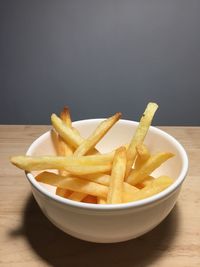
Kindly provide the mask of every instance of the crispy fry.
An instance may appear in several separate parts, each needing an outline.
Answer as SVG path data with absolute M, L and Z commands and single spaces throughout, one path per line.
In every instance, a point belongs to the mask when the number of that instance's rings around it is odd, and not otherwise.
M 92 174 L 106 173 L 111 171 L 112 165 L 110 164 L 106 164 L 102 165 L 82 165 L 84 166 L 79 165 L 69 166 L 67 169 L 71 174 L 79 176 L 81 175 Z
M 123 192 L 126 194 L 133 194 L 139 190 L 137 187 L 133 186 L 126 182 L 123 182 Z
M 60 114 L 60 118 L 65 122 L 68 127 L 72 128 L 72 122 L 70 113 L 69 108 L 65 106 L 61 112 Z
M 136 146 L 137 156 L 134 167 L 135 169 L 139 169 L 150 157 L 150 153 L 146 145 L 142 144 L 140 144 Z
M 11 162 L 18 167 L 24 170 L 28 171 L 39 170 L 52 169 L 65 170 L 78 175 L 82 175 L 92 173 L 98 173 L 107 172 L 111 170 L 112 158 L 111 160 L 110 154 L 105 154 L 103 155 L 94 155 L 78 157 L 70 156 L 63 157 L 59 156 L 37 156 L 33 157 L 29 156 L 21 156 L 11 157 Z
M 150 157 L 150 153 L 146 145 L 144 144 L 140 144 L 136 146 L 136 150 L 141 159 L 146 160 Z
M 130 173 L 131 170 L 137 154 L 136 150 L 136 146 L 142 143 L 143 143 L 144 140 L 150 126 L 155 113 L 158 107 L 159 106 L 155 103 L 149 103 L 146 108 L 138 126 L 132 139 L 127 151 L 127 160 L 126 175 L 126 179 Z
M 102 174 L 88 174 L 90 175 L 80 176 L 80 178 L 95 182 L 96 183 L 103 184 L 101 185 L 109 186 L 110 182 L 110 175 Z M 132 194 L 136 191 L 138 191 L 138 188 L 127 183 L 128 182 L 123 182 L 123 192 L 126 194 Z M 143 187 L 149 182 L 145 180 L 143 183 L 144 183 Z M 102 204 L 106 202 L 106 200 L 102 200 L 101 203 Z M 97 200 L 98 202 L 98 199 Z
M 70 194 L 68 198 L 68 199 L 80 202 L 81 201 L 87 196 L 87 194 L 79 192 L 72 192 L 71 196 Z
M 123 190 L 122 201 L 123 203 L 127 201 L 126 200 L 127 198 L 131 198 L 135 193 L 136 192 L 140 191 L 139 190 L 138 188 L 129 184 L 125 182 L 123 184 Z
M 58 136 L 58 155 L 61 156 L 69 156 L 73 154 L 73 150 L 70 146 L 66 144 L 60 136 Z
M 113 162 L 113 166 L 112 169 L 110 182 L 108 195 L 107 199 L 107 203 L 109 204 L 122 203 L 123 188 L 123 184 L 126 168 L 126 148 L 124 147 L 122 147 L 116 150 Z
M 101 197 L 97 197 L 97 204 L 107 204 L 107 202 L 106 198 Z
M 163 163 L 170 158 L 174 156 L 174 154 L 166 152 L 161 152 L 163 153 L 158 153 L 154 155 L 151 156 L 140 169 L 136 170 L 132 170 L 131 174 L 128 177 L 127 182 L 133 185 L 143 182 L 144 179 L 149 175 L 157 168 Z
M 43 172 L 38 175 L 35 178 L 37 181 L 55 186 L 62 188 L 71 190 L 77 192 L 84 193 L 90 195 L 103 197 L 107 197 L 108 189 L 108 187 L 103 185 L 98 184 L 93 182 L 84 180 L 76 177 L 68 177 L 64 178 L 63 176 L 55 174 L 56 173 L 47 172 Z
M 80 178 L 87 180 L 92 181 L 96 183 L 104 185 L 109 186 L 110 180 L 110 175 L 106 174 L 88 174 L 86 175 L 81 175 Z
M 67 127 L 66 123 L 61 120 L 56 114 L 52 114 L 51 117 L 51 121 L 53 126 L 58 133 L 63 139 L 63 140 L 71 146 L 75 148 L 77 148 L 84 140 L 79 134 L 68 126 Z
M 127 144 L 123 145 L 126 149 L 127 150 L 128 150 L 129 144 L 125 143 Z
M 74 152 L 72 147 L 64 141 L 62 137 L 59 134 L 58 139 L 58 143 L 59 141 L 58 148 L 58 155 L 62 156 L 66 156 L 74 154 L 72 153 Z M 70 114 L 69 109 L 68 107 L 64 107 L 60 114 L 60 117 L 63 122 L 66 123 L 67 126 L 71 128 L 72 127 L 71 125 L 72 121 L 71 123 L 71 118 Z
M 60 114 L 60 118 L 65 122 L 67 126 L 71 128 L 76 135 L 80 135 L 77 129 L 76 128 L 72 128 L 72 124 L 70 112 L 68 107 L 64 107 L 61 113 Z M 73 153 L 74 152 L 72 147 L 64 142 L 62 138 L 59 136 L 58 140 L 60 144 L 61 153 L 58 155 L 64 156 L 68 155 L 72 155 Z M 78 192 L 74 192 L 69 195 L 69 199 L 77 201 L 80 201 L 84 199 L 87 195 L 83 193 Z M 62 175 L 66 175 L 68 173 L 65 171 L 61 170 L 58 172 Z M 98 151 L 94 150 L 93 149 L 92 153 L 96 153 Z M 65 151 L 62 151 L 63 150 Z
M 134 194 L 130 195 L 124 195 L 124 197 L 123 201 L 126 202 L 130 202 L 140 200 L 154 195 L 162 191 L 172 184 L 173 183 L 173 179 L 169 177 L 165 176 L 161 176 L 161 177 L 155 179 L 149 184 L 145 187 Z
M 70 190 L 57 187 L 56 191 L 56 195 L 58 195 L 62 197 L 66 198 L 73 192 L 71 191 Z
M 142 180 L 144 181 L 135 185 L 136 188 L 141 189 L 150 184 L 155 178 L 152 176 L 146 176 L 144 180 Z
M 61 112 L 60 114 L 60 118 L 65 122 L 67 126 L 71 128 L 73 130 L 74 134 L 80 136 L 82 138 L 79 132 L 76 128 L 72 127 L 72 122 L 70 112 L 69 107 L 67 107 L 65 106 Z
M 104 185 L 109 186 L 110 180 L 110 176 L 108 175 L 86 175 L 84 179 L 98 183 Z M 131 195 L 138 191 L 138 189 L 136 187 L 129 184 L 125 182 L 123 182 L 123 194 L 129 195 L 130 193 Z M 86 194 L 77 192 L 74 192 L 69 195 L 68 193 L 67 196 L 65 196 L 72 200 L 79 201 L 83 201 L 84 198 L 86 198 Z M 106 204 L 107 202 L 106 198 L 98 197 L 97 199 L 97 203 L 100 204 Z M 66 189 L 59 188 L 64 192 Z M 82 176 L 81 178 L 83 178 Z
M 79 132 L 76 128 L 71 128 L 64 122 L 55 114 L 52 114 L 51 117 L 52 124 L 55 129 L 65 142 L 71 146 L 72 147 L 76 148 L 80 146 L 82 142 L 84 142 L 85 139 L 81 137 L 80 133 Z M 94 148 L 87 152 L 90 154 L 97 154 L 99 153 L 97 149 Z
M 68 156 L 73 154 L 73 152 L 72 148 L 68 146 L 58 134 L 53 130 L 51 130 L 51 136 L 54 146 L 55 149 L 58 156 Z
M 51 139 L 56 153 L 58 156 L 58 135 L 55 130 L 52 129 L 50 132 Z
M 63 141 L 62 136 L 61 138 L 59 134 L 58 137 L 58 155 L 63 156 L 72 155 L 74 151 L 74 149 L 70 145 Z M 72 122 L 70 113 L 69 108 L 65 106 L 61 112 L 60 115 L 61 120 L 65 123 L 66 123 L 67 126 L 72 129 Z M 81 194 L 83 195 L 83 193 L 82 193 L 73 192 L 67 189 L 63 189 L 61 190 L 65 190 L 68 192 L 72 192 L 68 194 L 69 199 L 73 199 L 74 197 L 74 200 L 79 201 L 81 200 Z M 63 170 L 59 170 L 59 174 L 65 176 L 69 173 L 67 171 Z M 79 194 L 79 199 L 77 195 L 77 194 Z M 84 196 L 82 196 L 83 199 Z M 74 129 L 73 130 L 74 132 Z
M 57 147 L 58 145 L 57 152 L 58 150 L 57 154 L 60 156 L 69 156 L 73 154 L 73 151 L 71 147 L 66 144 L 60 136 L 58 136 L 58 142 Z M 59 170 L 59 172 L 61 175 L 66 176 L 68 173 L 68 171 L 64 170 Z
M 87 195 L 82 201 L 82 202 L 94 204 L 97 204 L 97 197 L 91 195 Z
M 107 119 L 100 123 L 93 133 L 90 135 L 88 139 L 87 139 L 83 142 L 81 144 L 76 150 L 74 153 L 75 156 L 81 156 L 85 155 L 88 151 L 95 147 L 95 146 L 102 138 L 115 123 L 120 119 L 121 115 L 121 113 L 116 113 L 115 115 Z
M 68 156 L 72 155 L 74 151 L 73 147 L 66 143 L 60 135 L 58 135 L 58 152 L 57 152 L 59 156 Z M 60 117 L 63 122 L 66 123 L 67 126 L 71 128 L 71 118 L 70 114 L 69 109 L 68 107 L 64 107 L 60 114 Z M 59 172 L 60 174 L 66 176 L 68 172 L 64 170 L 59 170 Z

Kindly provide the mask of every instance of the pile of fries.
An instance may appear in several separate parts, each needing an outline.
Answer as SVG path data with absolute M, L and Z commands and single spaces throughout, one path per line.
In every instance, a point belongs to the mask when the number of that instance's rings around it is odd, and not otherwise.
M 141 118 L 137 128 L 129 144 L 118 148 L 116 150 L 106 154 L 101 154 L 95 147 L 98 143 L 115 123 L 120 119 L 122 113 L 117 113 L 100 123 L 86 140 L 80 134 L 77 129 L 73 127 L 69 109 L 65 106 L 59 117 L 53 113 L 51 119 L 53 128 L 51 131 L 51 135 L 55 148 L 57 152 L 57 156 L 17 156 L 11 157 L 11 162 L 18 167 L 27 171 L 43 171 L 34 178 L 39 182 L 55 186 L 57 195 L 71 200 L 97 204 L 115 204 L 135 201 L 149 197 L 160 192 L 172 184 L 173 180 L 172 178 L 165 176 L 155 178 L 150 174 L 167 160 L 171 158 L 173 154 L 169 152 L 162 152 L 152 155 L 148 148 L 144 143 L 144 140 L 158 106 L 156 103 L 149 103 L 146 108 Z M 44 170 L 57 170 L 57 173 Z

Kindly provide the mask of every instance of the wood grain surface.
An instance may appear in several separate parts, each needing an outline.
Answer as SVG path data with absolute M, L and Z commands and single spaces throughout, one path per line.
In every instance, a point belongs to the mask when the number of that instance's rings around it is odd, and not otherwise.
M 58 267 L 67 266 L 85 266 L 89 267 L 116 266 L 122 267 L 127 266 L 134 267 L 149 266 L 174 267 L 187 267 L 200 266 L 200 156 L 200 127 L 160 127 L 178 139 L 184 146 L 187 151 L 190 163 L 188 176 L 183 186 L 178 202 L 173 210 L 170 214 L 160 225 L 150 232 L 137 239 L 126 242 L 114 244 L 98 244 L 82 241 L 69 236 L 64 233 L 51 224 L 41 212 L 32 196 L 30 188 L 23 172 L 13 166 L 9 162 L 9 156 L 13 155 L 24 154 L 32 141 L 50 128 L 49 126 L 0 126 L 0 266 L 11 267 L 23 267 L 54 266 Z

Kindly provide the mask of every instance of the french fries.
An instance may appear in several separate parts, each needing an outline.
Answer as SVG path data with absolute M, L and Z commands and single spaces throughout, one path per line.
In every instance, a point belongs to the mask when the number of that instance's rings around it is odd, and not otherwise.
M 58 156 L 21 156 L 11 157 L 11 162 L 19 168 L 28 171 L 40 170 L 51 169 L 65 170 L 77 174 L 84 174 L 104 172 L 111 170 L 112 158 L 111 154 L 106 154 L 102 155 L 92 155 L 81 157 L 68 156 L 64 157 Z M 81 167 L 83 170 L 81 173 Z
M 74 150 L 70 145 L 65 142 L 59 134 L 55 133 L 55 132 L 53 129 L 51 130 L 52 138 L 58 156 L 68 156 L 73 154 Z M 72 124 L 70 112 L 68 107 L 65 106 L 61 112 L 60 115 L 61 120 L 69 127 L 72 128 Z M 73 194 L 71 190 L 61 188 L 57 188 L 56 193 L 58 195 L 62 196 L 66 198 Z M 65 176 L 69 173 L 65 170 L 58 170 L 59 174 Z
M 82 143 L 76 150 L 74 153 L 75 156 L 80 156 L 84 155 L 90 150 L 95 147 L 95 146 L 102 138 L 115 123 L 120 119 L 121 115 L 121 113 L 116 113 L 115 115 L 100 123 L 99 125 L 91 135 L 90 137 L 83 142 Z
M 57 133 L 53 130 L 51 130 L 51 137 L 53 141 L 54 146 L 58 156 L 69 156 L 73 154 L 73 152 L 72 148 L 67 145 L 59 135 L 57 135 Z
M 58 135 L 58 155 L 63 156 L 68 156 L 73 154 L 74 153 L 73 149 L 70 145 L 65 142 L 64 141 L 60 135 Z M 69 127 L 72 128 L 71 116 L 70 115 L 69 108 L 65 107 L 64 108 L 61 112 L 60 115 L 61 120 Z
M 58 187 L 56 189 L 56 195 L 58 195 L 64 198 L 68 198 L 72 193 L 72 191 Z
M 97 197 L 97 204 L 107 204 L 107 202 L 106 198 L 102 197 Z
M 97 197 L 91 195 L 88 195 L 81 201 L 87 203 L 97 204 Z
M 73 149 L 71 146 L 64 142 L 64 141 L 60 135 L 56 134 L 57 136 L 57 140 L 56 142 L 54 137 L 53 139 L 55 142 L 54 144 L 56 148 L 57 154 L 60 156 L 69 156 L 73 154 Z M 65 107 L 64 107 L 60 114 L 60 118 L 61 118 L 63 122 L 65 122 L 67 126 L 71 128 L 71 118 L 69 110 L 69 108 Z M 70 190 L 59 188 L 57 188 L 56 193 L 56 194 L 61 196 L 62 193 L 63 195 L 63 197 L 67 198 L 72 193 Z M 59 170 L 59 174 L 65 176 L 69 173 L 68 172 L 64 170 Z M 55 132 L 53 129 L 51 132 Z
M 116 152 L 114 157 L 112 170 L 111 175 L 111 179 L 110 183 L 109 188 L 107 199 L 107 203 L 110 204 L 115 204 L 120 203 L 122 202 L 123 190 L 123 184 L 126 168 L 126 151 L 125 147 L 120 147 Z
M 68 189 L 73 191 L 95 196 L 104 197 L 106 197 L 108 192 L 108 187 L 103 185 L 98 184 L 90 181 L 87 181 L 77 177 L 66 177 L 66 178 L 60 175 L 54 174 L 56 173 L 47 172 L 43 172 L 38 175 L 37 175 L 35 179 L 40 182 L 59 187 L 64 189 Z
M 56 114 L 52 114 L 51 116 L 51 120 L 52 124 L 55 129 L 63 139 L 63 140 L 71 146 L 75 148 L 77 148 L 84 140 L 79 134 L 64 123 Z
M 151 196 L 160 192 L 169 186 L 173 181 L 170 177 L 162 176 L 155 178 L 151 175 L 158 167 L 174 155 L 169 152 L 160 152 L 152 155 L 147 145 L 143 143 L 158 106 L 156 103 L 149 103 L 146 108 L 133 136 L 130 143 L 106 154 L 101 154 L 95 147 L 97 144 L 120 118 L 122 113 L 117 113 L 101 122 L 87 139 L 83 138 L 77 129 L 73 127 L 69 108 L 64 107 L 59 117 L 55 114 L 50 115 L 53 127 L 51 131 L 51 136 L 57 155 L 58 156 L 15 156 L 10 159 L 11 163 L 20 168 L 26 171 L 43 171 L 34 178 L 39 182 L 55 186 L 57 195 L 66 198 L 70 200 L 100 205 L 112 204 L 117 204 L 140 200 Z M 56 170 L 59 174 L 47 171 L 45 170 Z
M 154 195 L 162 191 L 172 184 L 174 180 L 169 177 L 165 176 L 161 176 L 161 177 L 155 179 L 150 183 L 146 186 L 140 190 L 131 195 L 132 194 L 125 194 L 123 199 L 124 203 L 126 202 L 130 202 L 140 200 Z
M 137 156 L 134 166 L 135 169 L 139 169 L 150 157 L 150 153 L 146 145 L 142 144 L 141 144 L 137 146 L 136 145 Z
M 129 175 L 133 165 L 135 159 L 137 154 L 136 147 L 137 145 L 142 144 L 144 140 L 150 126 L 155 113 L 158 107 L 159 106 L 155 103 L 149 103 L 146 108 L 140 120 L 140 122 L 132 139 L 127 151 L 127 161 L 126 174 L 126 178 Z
M 87 196 L 87 194 L 79 192 L 75 192 L 71 193 L 68 197 L 68 199 L 76 201 L 80 201 L 79 202 L 86 198 Z
M 68 127 L 72 128 L 72 122 L 70 113 L 69 108 L 65 106 L 61 112 L 60 114 L 60 118 L 64 121 L 62 122 L 65 122 Z
M 158 153 L 150 157 L 140 169 L 136 170 L 132 170 L 131 174 L 128 177 L 127 182 L 133 185 L 143 182 L 144 178 L 149 175 L 163 163 L 170 158 L 174 156 L 172 153 L 169 153 L 165 152 L 163 153 Z
M 144 188 L 146 186 L 152 182 L 155 178 L 152 176 L 146 176 L 143 181 L 143 182 L 137 184 L 134 186 L 140 189 Z

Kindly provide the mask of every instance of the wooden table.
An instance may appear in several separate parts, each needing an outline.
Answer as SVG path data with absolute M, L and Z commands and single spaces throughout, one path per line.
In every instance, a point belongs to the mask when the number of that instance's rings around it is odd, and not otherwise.
M 24 154 L 26 150 L 34 139 L 49 129 L 49 126 L 0 126 L 0 266 L 12 267 L 39 266 L 71 266 L 93 267 L 104 266 L 139 267 L 143 266 L 182 267 L 189 267 L 200 266 L 200 156 L 200 127 L 160 127 L 178 139 L 185 147 L 189 156 L 190 166 L 188 176 L 185 182 L 177 204 L 168 217 L 157 227 L 149 233 L 137 239 L 126 242 L 115 244 L 96 244 L 82 241 L 69 236 L 59 230 L 49 222 L 41 212 L 31 194 L 30 186 L 26 180 L 24 173 L 13 166 L 9 162 L 9 155 Z

